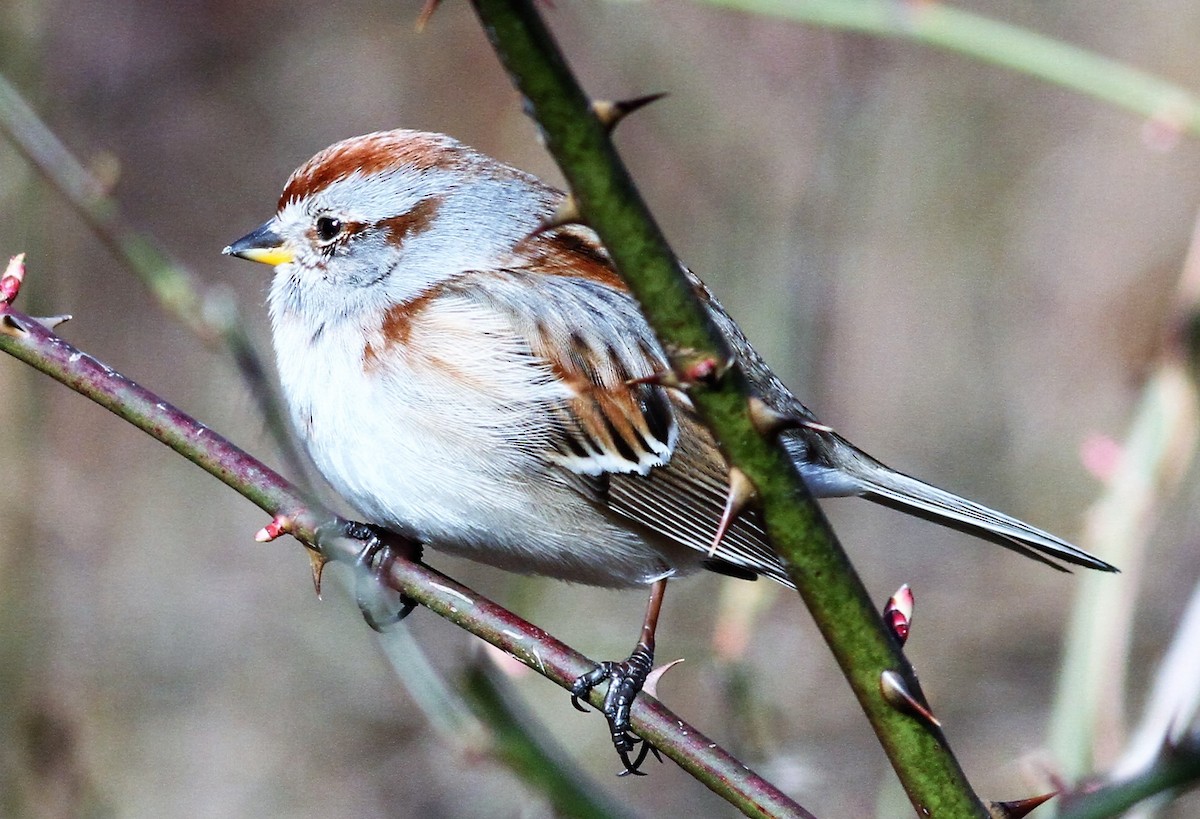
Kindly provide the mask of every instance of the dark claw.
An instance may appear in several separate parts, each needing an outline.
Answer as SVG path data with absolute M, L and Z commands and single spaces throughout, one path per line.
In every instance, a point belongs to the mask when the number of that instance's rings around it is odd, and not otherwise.
M 641 745 L 637 758 L 631 763 L 628 756 L 628 752 L 617 751 L 625 768 L 626 769 L 617 774 L 621 777 L 629 775 L 642 776 L 648 775 L 640 769 L 649 752 L 653 752 L 661 764 L 661 757 L 656 749 L 649 743 L 644 740 L 639 739 L 637 740 Z
M 571 703 L 576 710 L 585 713 L 589 713 L 589 709 L 582 705 L 580 700 L 587 697 L 594 688 L 607 679 L 609 679 L 615 675 L 615 668 L 617 664 L 612 662 L 602 662 L 591 671 L 577 678 L 571 688 Z
M 579 677 L 572 686 L 572 704 L 578 711 L 588 711 L 579 702 L 606 679 L 608 683 L 602 710 L 609 725 L 612 741 L 625 769 L 620 775 L 646 775 L 639 769 L 650 752 L 661 762 L 659 752 L 649 743 L 633 734 L 631 730 L 630 717 L 633 702 L 645 683 L 653 665 L 653 652 L 640 643 L 625 662 L 602 662 L 591 671 Z M 630 755 L 637 749 L 638 753 L 632 760 Z
M 407 617 L 416 607 L 417 603 L 411 599 L 394 591 L 381 582 L 380 575 L 385 572 L 397 555 L 386 539 L 386 534 L 369 525 L 356 522 L 347 522 L 344 533 L 348 537 L 363 541 L 364 545 L 355 561 L 355 591 L 356 601 L 365 620 L 372 629 L 379 632 Z M 419 548 L 415 554 L 414 559 L 420 560 Z

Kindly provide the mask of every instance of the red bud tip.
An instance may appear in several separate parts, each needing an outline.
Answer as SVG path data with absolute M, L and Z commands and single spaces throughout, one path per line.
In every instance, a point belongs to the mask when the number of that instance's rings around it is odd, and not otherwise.
M 25 270 L 25 253 L 20 253 L 11 258 L 3 275 L 0 279 L 0 303 L 11 304 L 18 294 L 24 278 Z
M 714 380 L 719 373 L 719 362 L 714 358 L 710 357 L 706 357 L 688 366 L 684 373 L 684 380 L 689 383 L 698 382 L 710 382 Z
M 897 638 L 902 646 L 907 639 L 914 610 L 914 597 L 909 586 L 905 583 L 888 601 L 883 611 L 883 618 L 885 625 Z
M 257 532 L 254 537 L 257 542 L 264 543 L 272 541 L 289 531 L 290 521 L 286 516 L 276 516 L 272 521 Z
M 1146 147 L 1164 153 L 1173 150 L 1187 132 L 1191 114 L 1190 107 L 1180 100 L 1171 100 L 1141 125 L 1141 140 Z

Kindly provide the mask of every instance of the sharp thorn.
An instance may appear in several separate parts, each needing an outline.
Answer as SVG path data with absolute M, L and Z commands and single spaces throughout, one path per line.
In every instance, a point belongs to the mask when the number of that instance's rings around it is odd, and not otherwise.
M 1022 819 L 1042 804 L 1055 797 L 1059 793 L 1056 791 L 1026 799 L 1002 802 L 990 802 L 989 813 L 992 819 Z
M 551 217 L 552 226 L 559 226 L 582 222 L 582 216 L 578 204 L 573 194 L 568 194 L 556 207 Z
M 618 123 L 630 114 L 666 96 L 666 93 L 656 93 L 627 100 L 617 101 L 598 100 L 593 102 L 591 107 L 594 114 L 600 122 L 607 130 L 612 131 Z
M 321 599 L 321 593 L 323 570 L 329 559 L 319 551 L 309 550 L 308 554 L 310 561 L 314 589 L 318 599 Z
M 58 326 L 69 321 L 74 317 L 70 314 L 59 314 L 59 315 L 44 317 L 31 317 L 36 322 L 48 330 L 52 330 Z
M 583 224 L 583 219 L 576 200 L 572 194 L 567 194 L 560 202 L 551 215 L 542 221 L 527 235 L 517 244 L 521 245 L 532 242 L 545 233 L 560 227 L 575 224 Z
M 553 229 L 571 224 L 579 224 L 583 222 L 582 215 L 577 202 L 573 194 L 567 194 L 559 203 L 552 214 L 534 229 L 530 235 L 532 237 Z
M 415 29 L 417 33 L 422 33 L 430 21 L 440 4 L 442 0 L 425 0 L 425 1 L 418 15 L 415 25 Z
M 643 685 L 642 691 L 657 699 L 657 685 L 666 672 L 685 661 L 681 658 L 658 667 L 651 671 L 647 676 L 646 680 Z
M 679 379 L 672 370 L 663 370 L 649 375 L 630 379 L 624 383 L 628 386 L 632 386 L 642 384 L 647 384 L 669 388 L 680 388 L 682 385 Z
M 709 550 L 709 558 L 714 557 L 723 539 L 732 525 L 751 501 L 755 498 L 757 491 L 753 484 L 743 471 L 737 467 L 730 467 L 728 474 L 729 484 L 724 508 L 713 540 Z
M 751 397 L 748 402 L 749 416 L 751 421 L 762 436 L 773 437 L 787 430 L 802 428 L 824 433 L 833 433 L 833 428 L 814 419 L 795 414 L 782 412 L 771 407 L 758 397 Z
M 909 691 L 901 675 L 891 670 L 886 670 L 881 674 L 880 687 L 885 700 L 895 708 L 911 713 L 933 726 L 940 728 L 941 724 L 927 706 L 917 700 Z
M 763 400 L 757 397 L 751 397 L 748 401 L 748 409 L 750 420 L 760 434 L 766 437 L 774 437 L 782 431 L 795 425 L 795 418 L 780 412 L 767 405 Z

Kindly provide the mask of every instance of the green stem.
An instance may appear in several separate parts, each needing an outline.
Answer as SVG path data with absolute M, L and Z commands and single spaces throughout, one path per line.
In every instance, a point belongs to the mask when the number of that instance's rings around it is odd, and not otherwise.
M 484 658 L 468 666 L 462 687 L 464 695 L 492 730 L 489 752 L 549 799 L 555 816 L 577 819 L 630 819 L 634 814 L 595 785 L 586 774 L 570 763 L 568 754 L 548 738 L 531 735 L 526 726 L 536 721 L 519 700 L 511 694 L 507 681 L 494 665 Z
M 1189 464 L 1195 423 L 1196 392 L 1183 363 L 1169 356 L 1160 361 L 1147 382 L 1122 447 L 1121 468 L 1110 477 L 1104 491 L 1088 512 L 1083 546 L 1137 576 L 1147 557 L 1147 546 L 1159 505 Z M 1124 714 L 1125 680 L 1128 665 L 1136 597 L 1136 583 L 1116 584 L 1113 576 L 1090 573 L 1081 577 L 1067 633 L 1050 733 L 1050 748 L 1066 780 L 1073 781 L 1093 770 L 1098 738 L 1111 743 Z
M 1165 750 L 1156 762 L 1138 775 L 1126 780 L 1109 784 L 1081 796 L 1071 797 L 1062 807 L 1058 819 L 1104 819 L 1121 815 L 1139 802 L 1154 795 L 1193 788 L 1200 782 L 1200 739 L 1193 739 L 1188 744 Z
M 712 389 L 695 389 L 691 396 L 730 457 L 755 483 L 769 536 L 852 687 L 920 816 L 986 816 L 986 811 L 973 792 L 939 729 L 891 706 L 881 694 L 881 677 L 888 669 L 900 675 L 909 691 L 921 700 L 920 686 L 895 641 L 885 632 L 875 607 L 800 477 L 781 449 L 758 434 L 748 415 L 749 387 L 736 367 Z M 600 123 L 590 113 L 589 103 L 529 0 L 474 0 L 475 8 L 497 52 L 528 103 L 579 204 L 587 224 L 597 231 L 665 347 L 728 360 L 726 344 L 686 279 Z
M 1008 24 L 940 3 L 894 0 L 698 0 L 711 5 L 807 24 L 880 36 L 908 39 L 1021 72 L 1093 97 L 1191 135 L 1200 135 L 1200 98 L 1181 87 L 1085 49 Z

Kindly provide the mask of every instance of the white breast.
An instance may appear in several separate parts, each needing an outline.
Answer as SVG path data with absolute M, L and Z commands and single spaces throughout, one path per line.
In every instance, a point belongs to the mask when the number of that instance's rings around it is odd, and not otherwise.
M 423 307 L 405 326 L 402 339 L 383 337 L 380 311 L 367 322 L 328 322 L 320 331 L 280 309 L 272 312 L 281 380 L 294 423 L 323 476 L 370 521 L 418 538 L 431 545 L 512 570 L 545 574 L 601 585 L 636 585 L 673 568 L 641 534 L 615 523 L 567 484 L 561 472 L 548 464 L 554 416 L 547 409 L 566 397 L 565 389 L 532 360 L 526 346 L 500 315 L 482 303 L 459 296 L 438 299 Z

